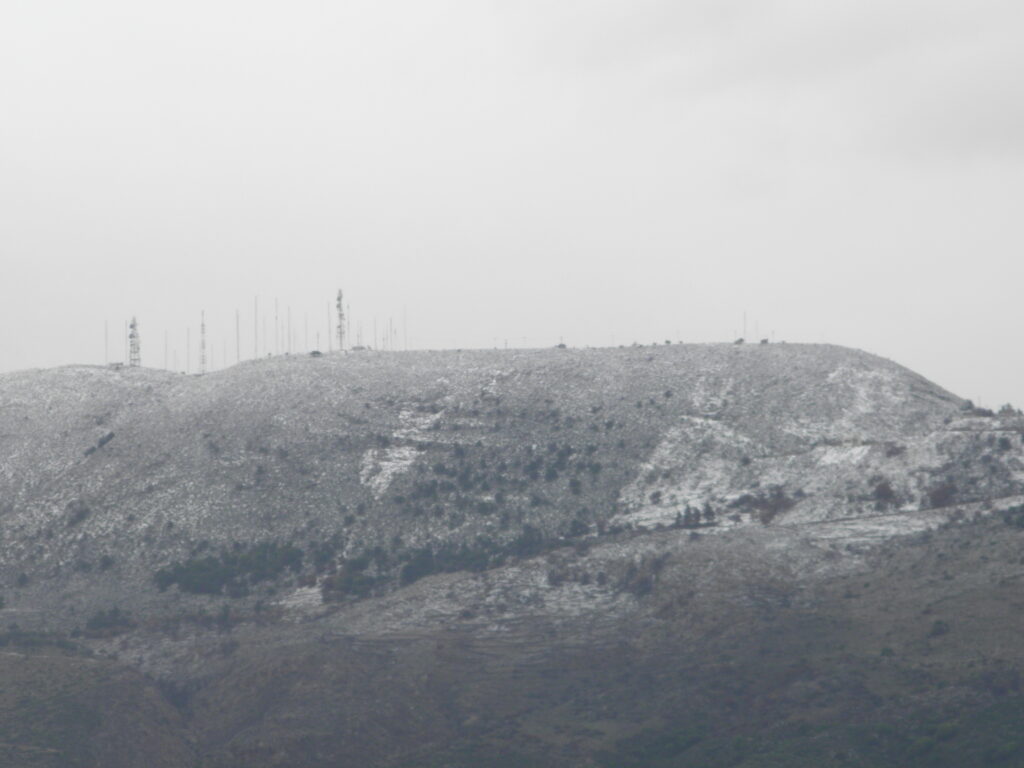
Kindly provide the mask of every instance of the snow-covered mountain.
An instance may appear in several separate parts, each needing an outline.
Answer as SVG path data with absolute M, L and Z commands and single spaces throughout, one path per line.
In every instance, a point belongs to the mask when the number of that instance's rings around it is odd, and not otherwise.
M 574 350 L 355 353 L 266 359 L 201 377 L 130 368 L 74 367 L 0 375 L 0 571 L 7 642 L 74 664 L 102 664 L 122 676 L 139 675 L 131 696 L 156 696 L 141 728 L 162 733 L 164 764 L 246 765 L 471 765 L 502 749 L 526 765 L 610 765 L 664 731 L 698 701 L 717 718 L 665 765 L 713 765 L 696 744 L 754 729 L 740 694 L 713 693 L 692 665 L 697 658 L 721 680 L 747 680 L 748 666 L 761 657 L 793 663 L 796 634 L 855 647 L 884 624 L 885 607 L 923 599 L 960 578 L 947 564 L 965 557 L 966 546 L 909 578 L 900 568 L 926 558 L 934 536 L 992 541 L 989 560 L 972 562 L 992 579 L 1011 579 L 1013 523 L 1024 509 L 1024 423 L 1012 409 L 990 415 L 892 362 L 833 345 L 765 345 L 682 345 Z M 84 764 L 135 765 L 100 736 L 106 716 L 76 737 Z M 893 618 L 890 638 L 848 653 L 890 663 L 906 633 Z M 32 765 L 67 764 L 44 727 L 35 737 Z M 687 683 L 649 680 L 647 702 L 623 674 L 690 676 Z M 847 613 L 872 582 L 885 583 L 860 619 Z M 865 707 L 860 694 L 826 698 L 835 709 Z M 1010 664 L 1015 654 L 993 649 L 979 665 Z M 808 640 L 805 655 L 826 669 L 825 650 Z M 799 674 L 768 686 L 774 695 L 808 679 Z M 895 587 L 899 578 L 919 584 L 912 595 Z

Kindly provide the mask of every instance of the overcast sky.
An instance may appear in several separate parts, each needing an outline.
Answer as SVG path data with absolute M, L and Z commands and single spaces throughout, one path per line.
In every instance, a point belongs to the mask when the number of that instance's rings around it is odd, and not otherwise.
M 170 364 L 184 369 L 189 326 L 196 367 L 200 310 L 206 311 L 213 365 L 235 360 L 235 311 L 240 311 L 242 357 L 253 355 L 253 299 L 260 297 L 259 354 L 274 350 L 273 301 L 283 327 L 290 307 L 294 350 L 326 343 L 328 306 L 341 286 L 366 344 L 393 318 L 401 346 L 413 348 L 624 344 L 636 341 L 727 341 L 742 333 L 790 341 L 825 341 L 866 349 L 911 367 L 959 394 L 992 406 L 1011 401 L 1024 408 L 1024 233 L 1024 5 L 1018 0 L 503 0 L 254 1 L 2 0 L 0 9 L 0 371 L 123 359 L 123 322 L 138 315 L 146 366 Z

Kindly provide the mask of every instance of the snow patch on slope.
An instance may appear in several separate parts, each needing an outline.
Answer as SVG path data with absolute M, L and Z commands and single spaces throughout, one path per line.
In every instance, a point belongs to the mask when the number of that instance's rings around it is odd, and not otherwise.
M 440 414 L 421 415 L 409 410 L 404 410 L 399 415 L 400 427 L 391 434 L 391 444 L 385 448 L 372 449 L 365 452 L 361 460 L 359 476 L 362 484 L 371 488 L 376 497 L 380 498 L 390 486 L 396 476 L 408 470 L 415 462 L 418 452 L 414 445 L 431 426 L 440 418 Z
M 892 370 L 866 370 L 844 365 L 833 371 L 828 377 L 829 384 L 840 384 L 852 389 L 854 397 L 837 424 L 843 430 L 853 431 L 858 427 L 858 418 L 898 408 L 905 400 L 905 394 L 900 386 L 901 380 Z
M 707 503 L 720 500 L 724 491 L 732 490 L 738 496 L 741 489 L 733 488 L 736 469 L 743 457 L 761 453 L 759 444 L 721 422 L 708 418 L 684 417 L 682 424 L 669 429 L 648 460 L 642 464 L 636 478 L 621 492 L 620 501 L 626 510 L 613 521 L 646 528 L 672 524 L 681 510 L 688 506 L 699 510 Z M 720 520 L 719 525 L 732 528 L 730 520 Z
M 833 446 L 826 447 L 821 453 L 818 459 L 819 466 L 835 466 L 855 464 L 860 462 L 867 457 L 871 446 L 863 445 L 857 446 L 841 446 L 837 447 Z

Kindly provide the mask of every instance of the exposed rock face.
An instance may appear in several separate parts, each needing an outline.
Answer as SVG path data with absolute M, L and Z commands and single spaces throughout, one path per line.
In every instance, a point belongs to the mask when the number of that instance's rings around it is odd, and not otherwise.
M 707 751 L 716 739 L 759 738 L 795 718 L 829 727 L 877 713 L 872 674 L 921 675 L 922 641 L 938 678 L 947 672 L 941 651 L 961 630 L 948 618 L 929 618 L 925 632 L 891 608 L 914 612 L 1017 578 L 1012 544 L 1024 500 L 1021 419 L 978 415 L 951 394 L 887 360 L 838 347 L 793 345 L 687 345 L 603 350 L 372 353 L 271 359 L 196 378 L 139 369 L 68 368 L 0 376 L 0 569 L 8 643 L 32 642 L 69 664 L 95 663 L 79 655 L 86 650 L 156 679 L 180 722 L 155 714 L 151 730 L 171 744 L 165 765 L 470 765 L 512 755 L 507 765 L 628 764 L 629 754 L 646 754 L 650 765 L 714 765 Z M 974 601 L 985 634 L 1014 631 L 989 593 Z M 1016 668 L 1016 651 L 980 642 L 976 668 Z M 961 689 L 943 682 L 944 695 L 910 697 L 900 712 L 938 706 Z M 999 702 L 963 682 L 963 696 L 978 711 Z M 713 718 L 686 738 L 698 710 Z M 982 540 L 992 550 L 983 561 L 973 554 Z M 776 671 L 761 681 L 758 664 Z

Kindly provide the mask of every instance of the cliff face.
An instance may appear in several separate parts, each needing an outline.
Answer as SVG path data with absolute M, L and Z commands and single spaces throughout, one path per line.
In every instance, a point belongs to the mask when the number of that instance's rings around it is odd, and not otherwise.
M 1017 416 L 978 416 L 954 396 L 893 363 L 842 347 L 783 345 L 691 345 L 600 350 L 373 353 L 268 359 L 198 378 L 140 369 L 68 368 L 0 376 L 0 561 L 7 642 L 83 665 L 85 651 L 154 679 L 181 721 L 154 728 L 182 742 L 203 765 L 466 764 L 518 753 L 523 764 L 619 764 L 632 752 L 682 765 L 714 765 L 704 747 L 719 738 L 753 740 L 795 716 L 825 725 L 871 714 L 872 675 L 921 673 L 921 645 L 951 644 L 953 621 L 921 629 L 895 606 L 918 615 L 922 598 L 950 605 L 987 583 L 1015 579 L 1011 544 L 1024 495 L 1021 424 Z M 823 710 L 811 718 L 806 688 L 832 674 L 858 677 L 818 696 Z M 979 670 L 1018 663 L 1003 645 L 979 653 Z M 1014 632 L 989 593 L 984 620 Z M 903 706 L 917 713 L 946 699 L 928 694 Z M 967 687 L 976 709 L 996 705 L 992 694 Z M 767 696 L 781 700 L 774 715 L 750 707 Z M 715 715 L 686 737 L 697 711 Z M 983 561 L 972 546 L 983 540 L 991 550 Z

